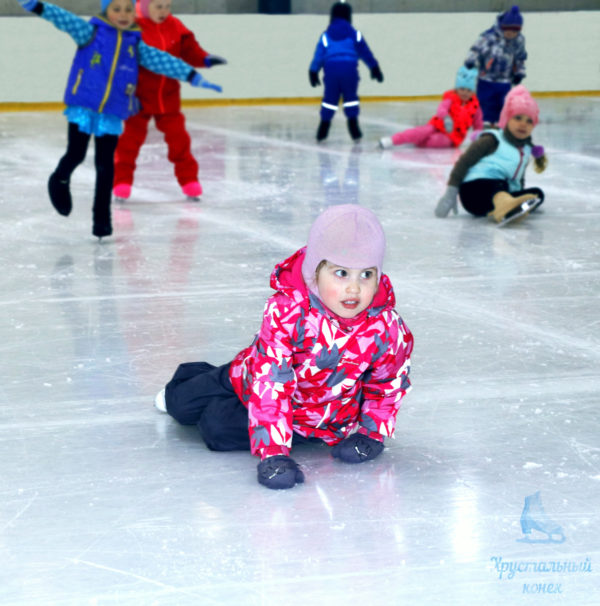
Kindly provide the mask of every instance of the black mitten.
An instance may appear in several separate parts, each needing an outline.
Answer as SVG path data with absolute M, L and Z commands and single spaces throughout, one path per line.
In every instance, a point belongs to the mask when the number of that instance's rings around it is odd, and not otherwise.
M 347 463 L 361 463 L 375 458 L 384 450 L 384 444 L 380 442 L 362 434 L 355 433 L 345 439 L 341 442 L 332 447 L 332 456 L 341 460 Z
M 314 87 L 320 85 L 320 80 L 317 72 L 310 70 L 309 71 L 309 78 L 311 86 Z
M 297 464 L 291 457 L 284 455 L 277 455 L 266 458 L 257 465 L 259 483 L 271 489 L 283 489 L 292 488 L 295 484 L 304 482 L 304 475 Z
M 515 86 L 520 84 L 524 78 L 524 76 L 522 75 L 517 74 L 512 77 L 512 84 L 515 85 Z
M 475 67 L 475 62 L 473 61 L 465 61 L 464 65 L 467 69 L 471 69 Z
M 227 60 L 224 58 L 217 55 L 208 54 L 210 55 L 206 56 L 204 60 L 206 67 L 213 67 L 217 65 L 222 65 L 227 64 Z
M 382 83 L 384 78 L 382 73 L 378 64 L 377 64 L 372 68 L 371 69 L 371 78 L 376 80 L 381 83 L 381 81 Z

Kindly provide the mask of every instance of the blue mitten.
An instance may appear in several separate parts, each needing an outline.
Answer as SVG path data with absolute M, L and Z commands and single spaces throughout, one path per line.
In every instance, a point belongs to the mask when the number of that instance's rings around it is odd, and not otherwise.
M 271 489 L 283 489 L 292 488 L 295 484 L 304 482 L 304 475 L 297 464 L 291 457 L 284 455 L 275 455 L 262 460 L 257 467 L 257 475 L 259 483 Z
M 355 433 L 346 438 L 332 448 L 332 456 L 345 462 L 353 464 L 360 463 L 374 459 L 384 450 L 384 444 L 363 434 Z
M 32 11 L 34 9 L 38 2 L 38 0 L 17 0 L 22 7 L 23 8 L 28 11 Z
M 450 116 L 446 116 L 443 120 L 445 129 L 448 134 L 452 132 L 454 128 L 454 124 L 453 120 Z
M 227 64 L 227 60 L 217 55 L 213 55 L 211 54 L 207 56 L 204 59 L 205 66 L 209 68 L 214 66 L 223 64 Z
M 217 92 L 222 92 L 222 87 L 216 84 L 211 83 L 205 79 L 198 73 L 194 72 L 192 77 L 189 81 L 192 86 L 197 87 L 201 87 L 211 89 Z

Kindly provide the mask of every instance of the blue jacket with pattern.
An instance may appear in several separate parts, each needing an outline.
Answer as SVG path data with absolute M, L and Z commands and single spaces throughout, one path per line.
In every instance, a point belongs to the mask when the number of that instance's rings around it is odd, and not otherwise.
M 527 58 L 524 36 L 520 33 L 513 39 L 506 39 L 498 22 L 492 27 L 485 31 L 471 47 L 465 61 L 465 65 L 475 65 L 479 70 L 479 78 L 485 80 L 493 82 L 512 83 L 514 76 L 525 77 L 525 62 Z
M 129 30 L 118 30 L 101 15 L 87 21 L 59 7 L 46 2 L 39 2 L 34 11 L 72 37 L 78 46 L 67 85 L 64 100 L 67 105 L 86 107 L 95 112 L 115 115 L 123 120 L 139 110 L 135 92 L 139 64 L 151 71 L 180 80 L 190 80 L 195 71 L 193 67 L 180 59 L 145 44 L 141 39 L 141 32 L 135 24 Z

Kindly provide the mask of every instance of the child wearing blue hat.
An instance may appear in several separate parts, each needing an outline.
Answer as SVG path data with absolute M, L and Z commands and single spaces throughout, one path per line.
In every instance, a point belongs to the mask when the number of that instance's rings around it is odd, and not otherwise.
M 525 47 L 525 39 L 521 32 L 523 25 L 523 19 L 518 6 L 514 5 L 509 10 L 498 15 L 496 22 L 491 28 L 483 32 L 470 49 L 464 64 L 468 68 L 478 67 L 479 75 L 477 87 L 477 96 L 482 107 L 484 122 L 491 124 L 497 124 L 506 97 L 512 86 L 520 84 L 525 77 L 525 62 L 527 58 L 527 53 Z
M 399 132 L 389 137 L 380 138 L 380 147 L 384 149 L 403 144 L 413 144 L 418 147 L 425 148 L 443 148 L 458 147 L 465 139 L 468 129 L 472 127 L 480 131 L 483 125 L 482 114 L 477 97 L 474 93 L 477 77 L 477 70 L 461 67 L 456 75 L 455 88 L 445 92 L 435 114 L 427 124 Z
M 135 12 L 133 0 L 101 0 L 101 14 L 92 18 L 89 22 L 53 4 L 36 0 L 17 0 L 23 8 L 40 16 L 71 36 L 78 46 L 73 62 L 64 97 L 66 107 L 65 114 L 69 123 L 67 150 L 47 183 L 51 203 L 59 214 L 67 217 L 72 209 L 70 178 L 75 169 L 84 161 L 91 135 L 95 137 L 95 156 L 96 180 L 93 210 L 93 235 L 101 238 L 112 234 L 110 207 L 114 168 L 114 153 L 124 120 L 138 111 L 139 107 L 135 94 L 138 76 L 138 64 L 148 69 L 191 84 L 220 91 L 220 87 L 204 80 L 193 67 L 178 58 L 147 45 L 141 39 L 141 32 L 135 24 Z

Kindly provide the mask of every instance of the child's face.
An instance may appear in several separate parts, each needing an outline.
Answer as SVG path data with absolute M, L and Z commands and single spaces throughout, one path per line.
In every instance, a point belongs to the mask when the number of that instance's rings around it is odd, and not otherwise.
M 109 22 L 115 27 L 120 30 L 126 30 L 134 23 L 135 17 L 135 12 L 133 4 L 131 0 L 112 0 L 112 1 L 106 10 L 106 15 Z
M 502 30 L 505 40 L 510 40 L 514 39 L 518 36 L 519 32 L 518 30 L 504 29 Z
M 471 99 L 473 93 L 474 92 L 469 89 L 465 88 L 457 88 L 456 91 L 457 94 L 463 103 Z
M 148 11 L 149 17 L 152 21 L 156 23 L 160 23 L 164 22 L 167 17 L 171 14 L 171 0 L 153 0 L 148 6 Z
M 512 118 L 507 122 L 507 127 L 510 133 L 516 138 L 521 140 L 527 138 L 531 135 L 534 125 L 532 118 L 523 114 L 512 116 Z
M 373 267 L 361 269 L 352 269 L 333 264 L 327 261 L 319 270 L 317 276 L 317 286 L 321 300 L 332 312 L 342 318 L 349 319 L 355 317 L 367 308 L 372 301 L 378 287 L 377 278 L 377 268 Z

